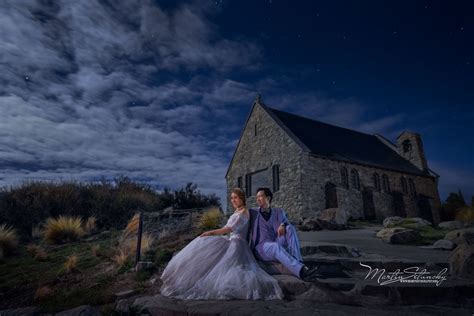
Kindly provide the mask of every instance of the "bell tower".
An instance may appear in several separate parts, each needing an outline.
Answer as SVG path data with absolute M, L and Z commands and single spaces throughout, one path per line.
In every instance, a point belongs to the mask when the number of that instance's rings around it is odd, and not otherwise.
M 407 131 L 403 131 L 397 138 L 397 150 L 399 154 L 409 161 L 414 165 L 420 169 L 424 171 L 428 169 L 427 161 L 426 160 L 421 137 L 420 134 Z

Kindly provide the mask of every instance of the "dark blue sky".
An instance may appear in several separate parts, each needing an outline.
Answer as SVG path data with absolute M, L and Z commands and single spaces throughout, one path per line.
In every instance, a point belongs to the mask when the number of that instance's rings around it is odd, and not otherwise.
M 192 180 L 205 192 L 215 192 L 225 200 L 224 176 L 241 130 L 257 92 L 261 92 L 266 105 L 368 133 L 380 133 L 394 142 L 401 131 L 412 130 L 422 135 L 429 166 L 440 175 L 440 192 L 443 199 L 451 192 L 461 189 L 467 199 L 474 194 L 474 152 L 472 135 L 474 84 L 474 4 L 470 1 L 328 1 L 119 1 L 51 2 L 25 1 L 21 3 L 12 0 L 0 3 L 0 185 L 18 184 L 25 180 L 91 180 L 123 174 L 159 187 L 179 187 Z

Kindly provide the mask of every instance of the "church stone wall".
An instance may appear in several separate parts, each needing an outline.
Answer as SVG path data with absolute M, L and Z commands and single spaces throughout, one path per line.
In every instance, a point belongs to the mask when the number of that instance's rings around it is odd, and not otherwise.
M 280 189 L 274 193 L 274 198 L 272 204 L 276 207 L 282 207 L 287 213 L 291 221 L 294 221 L 301 217 L 301 213 L 303 209 L 301 186 L 301 156 L 302 150 L 258 103 L 254 107 L 239 143 L 232 163 L 226 178 L 228 196 L 231 190 L 238 186 L 238 177 L 242 177 L 242 188 L 245 189 L 245 175 L 267 168 L 267 182 L 268 186 L 272 191 L 272 165 L 279 165 L 279 169 Z M 257 207 L 255 196 L 254 192 L 251 197 L 247 198 L 247 206 L 252 207 Z M 227 207 L 228 211 L 233 211 L 229 196 L 227 199 Z M 255 124 L 257 127 L 257 134 L 255 137 Z M 257 188 L 252 188 L 253 191 Z

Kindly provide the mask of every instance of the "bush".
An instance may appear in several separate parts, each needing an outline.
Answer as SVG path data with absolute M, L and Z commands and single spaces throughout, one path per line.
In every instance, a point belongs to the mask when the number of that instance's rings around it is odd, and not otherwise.
M 9 227 L 5 224 L 1 224 L 3 225 L 0 225 L 0 251 L 1 251 L 3 255 L 7 255 L 15 250 L 18 244 L 18 236 L 16 232 L 13 228 Z
M 155 261 L 154 259 L 155 266 L 159 267 L 168 263 L 172 258 L 173 253 L 170 251 L 166 249 L 158 249 L 155 255 Z
M 77 217 L 69 217 L 61 216 L 57 219 L 51 218 L 48 219 L 44 229 L 44 237 L 47 242 L 55 244 L 71 242 L 79 240 L 84 234 L 82 226 L 82 220 Z
M 25 239 L 31 239 L 33 228 L 51 218 L 56 218 L 60 216 L 68 216 L 85 218 L 95 217 L 97 228 L 108 230 L 113 229 L 119 229 L 124 226 L 136 210 L 140 209 L 145 212 L 158 211 L 170 206 L 177 208 L 193 208 L 220 205 L 219 199 L 213 194 L 205 195 L 199 192 L 196 185 L 189 183 L 183 188 L 176 190 L 166 188 L 161 192 L 157 192 L 148 185 L 131 181 L 128 177 L 120 177 L 110 181 L 103 180 L 99 183 L 53 182 L 26 182 L 20 186 L 0 189 L 0 222 L 14 226 L 21 237 Z M 35 235 L 39 232 L 35 229 Z
M 455 219 L 462 222 L 466 224 L 469 224 L 474 222 L 474 207 L 470 206 L 472 207 L 465 207 L 460 210 L 457 214 Z
M 64 264 L 64 269 L 67 274 L 73 273 L 73 272 L 77 271 L 77 264 L 78 258 L 76 255 L 72 255 L 68 257 L 67 258 Z
M 89 235 L 95 232 L 96 230 L 96 217 L 92 216 L 91 215 L 86 221 L 84 225 L 84 231 L 86 235 Z
M 212 209 L 207 211 L 201 216 L 199 226 L 200 228 L 205 230 L 218 228 L 222 217 L 222 213 L 217 209 Z

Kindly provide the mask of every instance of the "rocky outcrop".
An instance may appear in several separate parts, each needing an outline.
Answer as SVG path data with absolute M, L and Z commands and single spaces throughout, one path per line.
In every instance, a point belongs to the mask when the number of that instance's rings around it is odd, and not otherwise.
M 451 264 L 452 268 L 452 273 L 460 277 L 474 279 L 474 245 L 470 245 L 465 243 L 457 247 L 450 255 L 448 259 Z
M 444 238 L 444 239 L 449 240 L 456 244 L 457 245 L 466 244 L 464 243 L 474 245 L 474 227 L 470 227 L 472 228 L 467 228 L 459 230 L 455 230 L 447 233 Z
M 452 230 L 461 229 L 465 226 L 464 225 L 461 221 L 446 221 L 438 224 L 438 227 L 444 229 Z
M 393 228 L 385 228 L 379 231 L 376 236 L 384 241 L 388 243 L 395 244 L 408 244 L 416 241 L 421 238 L 421 237 L 418 231 L 401 227 L 395 227 Z
M 345 211 L 338 208 L 331 208 L 320 211 L 316 213 L 316 219 L 317 223 L 321 226 L 321 228 L 332 230 L 341 230 L 347 228 L 347 217 Z

